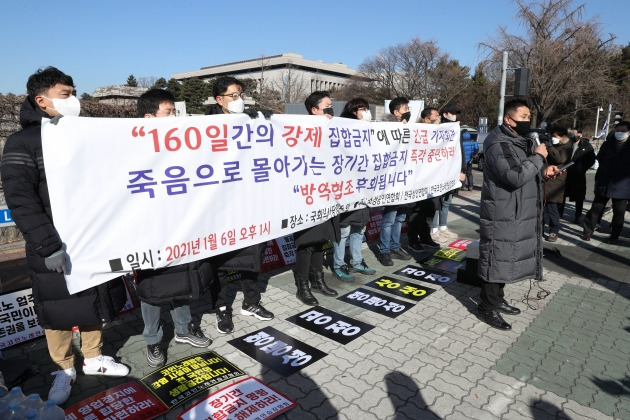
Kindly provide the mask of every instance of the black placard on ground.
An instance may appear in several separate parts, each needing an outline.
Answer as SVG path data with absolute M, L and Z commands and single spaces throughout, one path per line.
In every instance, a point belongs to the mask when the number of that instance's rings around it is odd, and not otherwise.
M 326 356 L 327 354 L 305 343 L 295 339 L 277 330 L 269 326 L 262 329 L 227 342 L 265 366 L 279 374 L 286 377 L 312 364 Z
M 448 259 L 441 258 L 436 256 L 431 256 L 421 261 L 419 261 L 422 266 L 428 268 L 432 268 L 441 271 L 451 273 L 456 273 L 458 269 L 465 266 L 465 261 L 455 261 Z
M 207 389 L 226 381 L 238 377 L 245 376 L 244 372 L 213 351 L 209 351 L 185 358 L 169 364 L 144 377 L 140 381 L 151 393 L 170 409 L 191 398 L 206 393 Z
M 288 318 L 286 320 L 315 333 L 345 345 L 374 328 L 372 325 L 362 322 L 319 306 L 315 306 Z
M 394 319 L 415 305 L 416 304 L 403 301 L 362 288 L 359 288 L 338 298 L 340 300 L 373 312 L 387 316 Z
M 451 276 L 439 270 L 437 270 L 427 267 L 423 267 L 408 265 L 394 272 L 394 274 L 411 279 L 417 280 L 441 286 L 445 286 L 451 283 L 455 280 L 455 276 Z
M 367 286 L 382 291 L 397 295 L 415 301 L 419 301 L 432 294 L 436 290 L 425 287 L 423 287 L 417 284 L 404 281 L 384 276 L 365 284 Z

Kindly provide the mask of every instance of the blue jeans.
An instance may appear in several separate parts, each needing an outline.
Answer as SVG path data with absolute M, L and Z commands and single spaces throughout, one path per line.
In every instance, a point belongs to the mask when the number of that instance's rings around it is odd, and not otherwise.
M 560 229 L 560 214 L 558 208 L 558 203 L 546 203 L 544 207 L 543 216 L 544 223 L 549 226 L 549 233 L 558 234 Z
M 381 254 L 399 250 L 401 246 L 400 240 L 402 224 L 406 218 L 407 208 L 398 208 L 394 207 L 385 207 L 383 211 L 383 216 L 380 227 L 379 249 Z
M 160 343 L 162 340 L 163 333 L 160 321 L 160 306 L 155 306 L 141 301 L 141 309 L 142 317 L 144 322 L 143 337 L 147 345 L 154 345 Z M 181 305 L 170 310 L 176 333 L 181 334 L 187 334 L 189 331 L 188 326 L 192 319 L 189 305 Z
M 361 263 L 363 259 L 361 252 L 363 237 L 363 232 L 365 228 L 355 225 L 349 225 L 340 229 L 341 234 L 339 242 L 334 242 L 333 245 L 334 248 L 333 259 L 334 268 L 341 268 L 345 263 L 345 245 L 347 240 L 349 239 L 350 265 L 353 266 Z
M 452 194 L 450 193 L 444 196 L 444 200 L 442 201 L 442 205 L 441 210 L 436 211 L 433 217 L 433 221 L 430 227 L 434 229 L 442 226 L 446 226 L 447 224 L 448 211 L 452 200 Z

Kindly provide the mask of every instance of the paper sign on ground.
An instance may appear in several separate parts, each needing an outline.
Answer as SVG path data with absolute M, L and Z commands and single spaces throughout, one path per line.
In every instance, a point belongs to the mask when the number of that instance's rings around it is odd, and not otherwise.
M 80 420 L 84 419 L 99 420 L 127 419 L 128 420 L 149 420 L 167 412 L 168 408 L 146 390 L 138 382 L 129 382 L 106 390 L 80 402 L 70 407 L 65 410 L 65 420 Z
M 201 401 L 179 416 L 178 420 L 219 419 L 224 420 L 269 420 L 296 406 L 296 403 L 274 389 L 263 383 L 256 378 L 249 377 L 219 390 L 213 393 L 205 399 Z
M 141 383 L 169 409 L 191 398 L 206 392 L 210 388 L 228 380 L 246 375 L 244 372 L 213 351 L 208 351 L 171 363 L 142 378 Z

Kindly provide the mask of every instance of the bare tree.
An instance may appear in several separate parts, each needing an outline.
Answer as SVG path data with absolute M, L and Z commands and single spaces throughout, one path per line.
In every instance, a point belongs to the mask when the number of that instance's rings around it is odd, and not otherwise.
M 139 77 L 137 80 L 137 86 L 147 88 L 151 88 L 156 82 L 157 78 L 153 76 L 148 76 L 150 77 Z
M 532 123 L 537 126 L 537 121 L 553 122 L 573 119 L 577 111 L 592 108 L 614 94 L 614 87 L 607 75 L 613 47 L 614 35 L 603 38 L 600 34 L 597 18 L 587 21 L 582 20 L 582 14 L 586 5 L 573 6 L 573 0 L 514 0 L 518 7 L 517 15 L 526 29 L 526 36 L 510 35 L 506 26 L 500 26 L 496 38 L 480 44 L 481 48 L 488 51 L 492 61 L 499 64 L 502 51 L 508 51 L 512 68 L 524 67 L 531 69 L 529 97 L 532 114 Z
M 290 103 L 303 101 L 310 92 L 310 83 L 305 77 L 303 72 L 299 70 L 289 62 L 286 67 L 282 72 L 280 78 L 274 79 L 271 83 L 271 89 L 282 93 L 285 103 Z

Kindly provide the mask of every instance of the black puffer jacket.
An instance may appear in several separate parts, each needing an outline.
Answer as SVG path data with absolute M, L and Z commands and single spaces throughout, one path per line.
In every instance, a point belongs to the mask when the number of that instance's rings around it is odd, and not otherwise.
M 64 276 L 46 268 L 44 259 L 62 247 L 62 241 L 53 223 L 42 151 L 41 126 L 41 119 L 49 117 L 27 97 L 22 106 L 20 113 L 20 122 L 23 128 L 9 137 L 5 145 L 0 169 L 6 201 L 16 225 L 24 235 L 27 261 L 31 274 L 32 287 L 36 313 L 40 324 L 43 328 L 65 330 L 77 326 L 94 325 L 113 320 L 126 301 L 124 282 L 119 278 L 73 295 L 69 294 Z
M 602 145 L 596 158 L 599 164 L 595 177 L 595 194 L 610 198 L 626 200 L 630 198 L 630 141 L 627 140 L 622 143 L 618 143 L 613 130 L 607 137 L 605 141 Z
M 208 288 L 213 278 L 211 262 L 209 258 L 202 260 L 166 268 L 145 270 L 138 270 L 135 274 L 137 284 L 137 295 L 140 300 L 155 305 L 165 302 L 188 301 L 194 299 L 198 299 Z
M 212 257 L 212 264 L 216 270 L 221 271 L 237 270 L 238 271 L 256 272 L 257 273 L 261 271 L 263 257 L 266 246 L 266 241 L 258 244 L 222 254 Z M 213 104 L 206 110 L 206 115 L 221 115 L 225 114 L 222 109 L 218 104 Z

